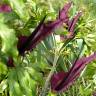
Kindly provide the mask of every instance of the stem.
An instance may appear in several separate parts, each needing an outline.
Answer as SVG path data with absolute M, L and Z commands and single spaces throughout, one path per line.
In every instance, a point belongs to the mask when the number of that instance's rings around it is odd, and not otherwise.
M 48 88 L 50 84 L 50 80 L 52 76 L 54 73 L 56 66 L 57 61 L 59 57 L 60 56 L 55 54 L 53 65 L 51 70 L 45 82 L 45 84 L 42 90 L 40 95 L 38 96 L 46 96 L 46 92 L 48 91 Z

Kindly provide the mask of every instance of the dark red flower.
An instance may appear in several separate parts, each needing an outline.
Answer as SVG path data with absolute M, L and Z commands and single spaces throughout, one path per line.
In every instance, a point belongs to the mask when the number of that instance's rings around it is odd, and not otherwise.
M 63 8 L 59 11 L 59 17 L 58 15 L 57 19 L 64 20 L 64 22 L 62 22 L 67 24 L 69 20 L 68 13 L 70 8 L 72 4 L 72 2 L 68 2 L 70 3 L 65 4 Z
M 25 51 L 28 51 L 33 49 L 39 40 L 38 36 L 39 38 L 39 34 L 40 36 L 41 34 L 40 30 L 43 25 L 46 15 L 41 21 L 34 31 L 32 33 L 30 36 L 22 36 L 22 35 L 18 37 L 18 41 L 19 39 L 17 47 L 20 55 L 21 53 L 23 55 Z
M 67 22 L 68 30 L 69 33 L 68 34 L 66 37 L 66 39 L 64 35 L 60 35 L 60 39 L 62 40 L 69 39 L 74 37 L 75 33 L 74 34 L 76 24 L 78 20 L 82 14 L 82 12 L 78 12 L 76 16 L 72 17 L 74 18 L 72 19 Z
M 65 4 L 64 8 L 59 12 L 59 15 L 55 21 L 50 21 L 49 23 L 49 21 L 46 23 L 44 23 L 45 17 L 41 21 L 36 28 L 32 33 L 31 35 L 27 37 L 28 36 L 19 36 L 18 47 L 17 45 L 19 53 L 20 54 L 24 54 L 25 51 L 31 51 L 40 41 L 44 39 L 54 31 L 54 29 L 55 29 L 60 26 L 62 26 L 62 24 L 68 22 L 69 18 L 68 17 L 68 11 L 71 5 L 71 2 L 70 2 L 66 4 Z
M 69 32 L 69 37 L 67 38 L 70 38 L 70 36 L 74 36 L 74 31 L 76 30 L 74 30 L 77 22 L 80 17 L 82 14 L 82 12 L 78 12 L 76 16 L 73 16 L 75 17 L 71 20 L 69 20 L 68 25 L 68 30 L 70 33 Z
M 77 60 L 73 65 L 68 72 L 63 72 L 65 71 L 59 72 L 57 73 L 52 76 L 51 81 L 51 88 L 52 90 L 57 92 L 66 91 L 67 87 L 68 89 L 70 85 L 71 86 L 73 83 L 75 79 L 76 81 L 76 78 L 78 78 L 81 72 L 85 67 L 85 65 L 89 63 L 95 59 L 96 59 L 96 53 L 93 54 L 87 57 L 83 57 Z
M 0 12 L 4 12 L 5 13 L 13 11 L 12 10 L 10 6 L 11 5 L 5 4 L 1 4 L 0 7 Z

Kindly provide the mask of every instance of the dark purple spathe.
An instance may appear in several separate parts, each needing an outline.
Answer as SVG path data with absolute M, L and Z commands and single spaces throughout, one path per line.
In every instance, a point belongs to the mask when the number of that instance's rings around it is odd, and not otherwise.
M 81 72 L 85 67 L 85 65 L 89 63 L 95 59 L 96 59 L 96 51 L 95 53 L 87 57 L 83 57 L 79 59 L 76 61 L 68 72 L 63 72 L 65 71 L 59 72 L 57 73 L 52 76 L 51 81 L 51 89 L 54 91 L 59 92 L 66 91 L 67 87 L 68 89 L 70 85 L 71 86 L 73 83 L 75 79 L 76 81 L 76 78 L 78 78 Z
M 68 32 L 69 32 L 67 36 L 66 35 L 66 39 L 64 35 L 60 35 L 61 40 L 69 39 L 74 37 L 75 33 L 74 34 L 75 30 L 75 27 L 77 22 L 82 14 L 82 12 L 79 12 L 75 15 L 77 16 L 74 16 L 70 21 L 69 19 L 67 23 L 66 21 L 68 28 Z
M 30 51 L 35 47 L 36 47 L 37 44 L 44 39 L 49 35 L 53 33 L 51 32 L 55 31 L 53 30 L 60 26 L 62 26 L 62 24 L 68 22 L 69 18 L 68 17 L 68 11 L 71 5 L 71 2 L 70 2 L 66 4 L 65 5 L 61 11 L 60 10 L 59 15 L 55 21 L 53 21 L 49 22 L 49 21 L 46 23 L 44 23 L 45 17 L 43 18 L 36 28 L 32 33 L 30 36 L 21 36 L 23 35 L 19 36 L 18 41 L 19 39 L 18 44 L 17 48 L 18 47 L 19 54 L 24 54 L 25 51 Z
M 54 29 L 60 26 L 62 26 L 62 24 L 68 22 L 69 18 L 68 17 L 68 11 L 71 6 L 72 3 L 70 2 L 66 4 L 65 5 L 59 13 L 59 15 L 55 21 L 53 21 L 49 22 L 49 21 L 46 23 L 44 23 L 44 21 L 46 17 L 46 16 L 42 19 L 36 28 L 32 33 L 30 36 L 24 36 L 20 35 L 18 38 L 18 42 L 17 47 L 18 50 L 20 55 L 24 55 L 25 51 L 29 51 L 33 50 L 34 46 L 35 48 L 36 46 L 40 41 L 44 39 L 54 31 Z M 11 12 L 11 7 L 8 5 L 2 5 L 0 11 L 3 12 Z M 8 66 L 12 65 L 13 64 L 13 60 L 9 58 L 8 62 Z

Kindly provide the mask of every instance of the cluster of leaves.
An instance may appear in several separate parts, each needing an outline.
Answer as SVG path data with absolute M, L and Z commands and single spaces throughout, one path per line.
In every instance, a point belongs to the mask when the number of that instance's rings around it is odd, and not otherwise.
M 2 0 L 1 4 L 5 3 L 9 4 L 13 8 L 12 12 L 6 13 L 0 13 L 0 95 L 3 96 L 9 96 L 7 95 L 14 96 L 39 96 L 39 95 L 47 77 L 52 67 L 55 55 L 55 53 L 60 56 L 57 63 L 58 64 L 56 68 L 55 72 L 62 71 L 60 70 L 67 72 L 72 65 L 71 61 L 72 62 L 77 58 L 79 53 L 81 52 L 80 57 L 84 55 L 87 55 L 93 51 L 94 51 L 96 46 L 95 41 L 96 27 L 95 14 L 93 10 L 91 9 L 95 8 L 95 0 L 94 1 L 86 0 L 79 0 L 81 1 L 75 0 L 73 1 L 75 5 L 73 7 L 70 11 L 71 19 L 77 11 L 78 9 L 83 11 L 83 15 L 79 21 L 76 27 L 76 29 L 78 32 L 75 38 L 71 40 L 67 41 L 66 47 L 65 45 L 66 41 L 58 41 L 56 35 L 61 35 L 61 34 L 65 35 L 69 32 L 66 32 L 66 28 L 62 28 L 58 29 L 55 33 L 47 37 L 43 42 L 39 43 L 33 51 L 26 54 L 26 56 L 18 56 L 18 51 L 17 46 L 18 38 L 16 38 L 20 35 L 24 35 L 29 36 L 44 16 L 47 15 L 46 20 L 47 21 L 54 20 L 60 8 L 62 8 L 64 4 L 67 0 L 45 0 Z M 94 92 L 96 89 L 94 85 L 96 85 L 95 66 L 96 68 L 95 62 L 92 62 L 91 64 L 87 66 L 80 76 L 80 77 L 72 87 L 66 92 L 62 93 L 54 94 L 50 91 L 48 92 L 48 96 L 91 96 L 94 89 Z M 11 57 L 12 57 L 14 61 L 15 67 L 12 68 L 7 66 L 7 62 L 10 56 Z M 59 51 L 62 46 L 63 51 L 59 55 Z M 80 50 L 83 45 L 82 53 Z M 81 2 L 81 6 L 78 7 L 78 3 L 80 5 Z M 90 4 L 91 1 L 91 6 Z

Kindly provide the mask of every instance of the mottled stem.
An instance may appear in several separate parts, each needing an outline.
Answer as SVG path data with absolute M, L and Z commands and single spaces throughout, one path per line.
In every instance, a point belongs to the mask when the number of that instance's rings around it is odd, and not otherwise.
M 59 55 L 55 55 L 54 59 L 53 66 L 45 82 L 45 83 L 44 87 L 43 87 L 40 95 L 38 96 L 46 96 L 46 92 L 47 92 L 50 84 L 50 80 L 52 76 L 53 75 L 56 68 L 58 57 L 59 59 Z

